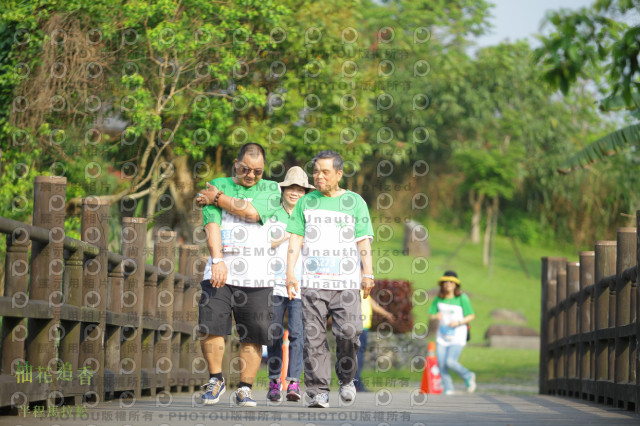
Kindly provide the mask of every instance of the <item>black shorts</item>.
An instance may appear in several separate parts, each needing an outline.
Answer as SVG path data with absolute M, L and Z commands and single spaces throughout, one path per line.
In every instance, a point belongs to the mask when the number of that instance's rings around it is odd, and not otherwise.
M 268 346 L 272 345 L 273 332 L 270 328 L 273 322 L 272 287 L 261 287 L 257 288 L 241 287 L 227 284 L 219 288 L 214 288 L 208 279 L 201 282 L 202 293 L 199 305 L 199 332 L 211 335 L 222 336 L 231 335 L 232 319 L 232 313 L 236 323 L 236 331 L 241 343 L 254 343 Z

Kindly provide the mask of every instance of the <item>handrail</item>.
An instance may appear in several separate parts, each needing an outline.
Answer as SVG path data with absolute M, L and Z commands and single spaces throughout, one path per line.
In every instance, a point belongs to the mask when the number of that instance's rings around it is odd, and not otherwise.
M 637 249 L 640 245 L 636 228 L 618 228 L 616 241 L 597 241 L 592 252 L 580 252 L 580 262 L 567 262 L 567 258 L 549 257 L 542 258 L 541 337 L 539 385 L 541 394 L 571 396 L 640 412 L 640 376 L 636 362 L 637 352 L 640 347 L 640 288 L 637 284 L 640 267 L 640 254 Z M 640 209 L 635 220 L 640 227 Z

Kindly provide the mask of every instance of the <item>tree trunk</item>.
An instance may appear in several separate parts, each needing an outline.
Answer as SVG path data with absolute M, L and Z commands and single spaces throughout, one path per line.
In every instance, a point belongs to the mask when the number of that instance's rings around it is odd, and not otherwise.
M 219 174 L 222 170 L 221 160 L 222 158 L 222 145 L 219 145 L 216 150 L 215 166 L 214 175 L 215 175 Z
M 149 194 L 147 199 L 146 212 L 147 225 L 146 240 L 146 248 L 153 247 L 153 232 L 154 226 L 149 226 L 151 222 L 155 222 L 156 218 L 155 216 L 158 200 L 160 196 L 158 185 L 158 171 L 152 171 L 153 175 L 151 182 Z
M 188 244 L 193 243 L 193 232 L 202 222 L 202 216 L 200 211 L 194 208 L 195 187 L 192 172 L 189 167 L 188 157 L 185 155 L 177 157 L 174 157 L 172 161 L 174 168 L 174 173 L 170 180 L 169 190 L 175 204 L 176 213 L 174 217 L 177 223 L 172 227 L 178 232 L 178 236 L 183 238 L 184 242 Z
M 493 204 L 492 209 L 493 216 L 491 217 L 492 226 L 490 238 L 489 253 L 489 269 L 488 274 L 490 278 L 492 276 L 494 255 L 495 238 L 497 227 L 497 222 L 499 211 L 499 200 L 498 196 L 494 196 L 492 203 Z
M 478 244 L 480 241 L 480 232 L 481 212 L 482 206 L 484 199 L 484 194 L 477 194 L 475 190 L 472 190 L 469 195 L 469 200 L 472 207 L 471 232 L 470 231 L 471 241 L 474 244 Z
M 492 240 L 493 233 L 496 226 L 497 215 L 499 206 L 499 200 L 498 196 L 494 196 L 491 204 L 487 206 L 486 225 L 484 238 L 483 257 L 483 265 L 487 267 L 490 263 Z
M 362 168 L 356 177 L 357 186 L 356 187 L 356 191 L 359 195 L 360 194 L 362 193 L 366 175 L 362 172 Z
M 489 262 L 489 251 L 491 232 L 493 207 L 490 203 L 486 207 L 486 224 L 484 236 L 483 255 L 483 266 L 488 266 Z

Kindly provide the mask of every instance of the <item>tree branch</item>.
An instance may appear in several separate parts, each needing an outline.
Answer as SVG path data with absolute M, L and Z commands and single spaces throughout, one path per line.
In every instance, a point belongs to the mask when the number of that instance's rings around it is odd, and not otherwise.
M 146 177 L 140 182 L 135 187 L 134 191 L 140 188 L 150 180 L 163 151 L 170 144 L 165 142 L 158 151 Z M 173 138 L 181 124 L 185 115 L 183 113 L 179 118 L 178 122 L 174 127 L 172 134 L 172 138 Z
M 128 190 L 121 191 L 120 193 L 114 195 L 102 196 L 98 196 L 92 197 L 101 200 L 107 200 L 111 206 L 123 198 L 128 195 L 131 199 L 138 199 L 145 196 L 149 194 L 149 188 L 144 190 L 134 194 L 128 194 Z M 76 197 L 70 200 L 69 200 L 66 207 L 74 206 L 74 207 L 81 204 L 83 197 Z

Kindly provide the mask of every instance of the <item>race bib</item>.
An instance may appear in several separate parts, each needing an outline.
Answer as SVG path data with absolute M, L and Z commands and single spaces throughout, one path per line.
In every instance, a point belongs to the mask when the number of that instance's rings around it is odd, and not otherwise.
M 447 325 L 441 325 L 440 328 L 440 333 L 444 340 L 449 341 L 453 339 L 455 335 L 455 328 L 451 327 Z
M 239 225 L 231 229 L 222 229 L 221 232 L 222 246 L 223 252 L 228 253 L 239 253 L 242 249 L 246 247 L 247 240 L 248 234 L 247 230 L 243 225 Z
M 320 276 L 339 276 L 340 274 L 341 257 L 325 256 L 317 256 L 315 257 L 310 257 L 306 260 L 305 269 L 306 274 Z

